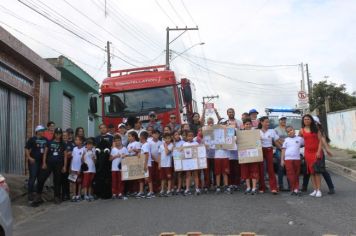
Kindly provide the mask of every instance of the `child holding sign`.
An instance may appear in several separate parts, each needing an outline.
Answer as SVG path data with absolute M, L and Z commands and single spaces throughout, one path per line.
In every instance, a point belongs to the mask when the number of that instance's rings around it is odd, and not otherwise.
M 174 141 L 174 146 L 175 148 L 179 148 L 182 147 L 185 142 L 184 141 L 181 137 L 179 131 L 174 131 L 173 135 Z M 185 178 L 183 177 L 182 176 L 182 172 L 175 172 L 175 176 L 177 180 L 177 188 L 175 193 L 177 196 L 180 192 L 181 194 L 182 184 L 182 178 Z
M 69 177 L 71 181 L 70 184 L 71 191 L 73 194 L 72 198 L 72 202 L 75 202 L 80 201 L 80 190 L 81 184 L 80 186 L 81 178 L 80 173 L 81 171 L 82 157 L 85 148 L 82 145 L 83 141 L 83 137 L 79 136 L 75 136 L 75 140 L 76 148 L 75 146 L 73 150 L 72 153 L 72 158 L 70 168 L 70 173 Z
M 122 140 L 120 135 L 115 135 L 113 139 L 113 147 L 111 151 L 110 157 L 110 161 L 112 161 L 112 199 L 125 199 L 123 195 L 124 191 L 124 184 L 121 179 L 121 160 L 126 156 L 129 154 L 127 149 L 122 144 Z
M 246 182 L 246 187 L 245 194 L 248 194 L 255 195 L 256 193 L 257 180 L 259 179 L 259 162 L 254 162 L 256 163 L 247 163 L 241 164 L 241 176 Z M 243 120 L 244 131 L 245 130 L 251 130 L 252 128 L 252 123 L 251 119 L 248 118 Z M 252 183 L 252 190 L 251 187 L 251 181 Z
M 163 135 L 163 141 L 164 141 L 159 148 L 159 166 L 161 183 L 161 187 L 160 196 L 172 196 L 172 154 L 173 148 L 172 137 L 171 135 L 167 133 Z M 167 181 L 167 189 L 166 193 L 164 193 L 164 189 Z
M 84 171 L 83 177 L 83 181 L 82 186 L 84 194 L 84 199 L 88 201 L 92 201 L 95 199 L 92 195 L 92 184 L 96 171 L 95 165 L 96 157 L 94 145 L 94 143 L 92 139 L 88 139 L 86 143 L 86 147 L 83 152 L 82 161 L 87 165 L 87 169 L 88 170 Z
M 142 131 L 140 134 L 140 141 L 142 145 L 141 148 L 141 155 L 144 156 L 140 158 L 145 158 L 145 165 L 144 170 L 145 172 L 149 171 L 149 175 L 148 178 L 140 180 L 139 183 L 139 192 L 136 196 L 136 198 L 145 198 L 149 199 L 155 197 L 153 190 L 152 177 L 151 179 L 152 173 L 152 160 L 150 146 L 148 142 L 147 141 L 148 137 L 148 133 L 146 131 Z M 144 187 L 145 179 L 147 183 L 148 181 L 149 192 L 145 197 L 144 195 Z
M 186 189 L 184 193 L 186 196 L 191 194 L 190 189 L 190 180 L 192 173 L 194 177 L 194 182 L 196 190 L 195 193 L 196 195 L 200 195 L 201 192 L 199 188 L 199 178 L 198 174 L 199 172 L 198 170 L 195 170 L 191 171 L 186 171 Z M 194 138 L 194 132 L 190 130 L 191 131 L 187 131 L 187 140 L 183 145 L 183 147 L 196 146 L 200 145 L 195 141 L 193 140 Z

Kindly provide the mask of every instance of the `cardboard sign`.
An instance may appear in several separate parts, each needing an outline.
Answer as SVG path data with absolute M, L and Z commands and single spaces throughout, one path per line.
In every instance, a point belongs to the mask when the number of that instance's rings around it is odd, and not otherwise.
M 207 168 L 207 156 L 206 149 L 205 145 L 199 145 L 195 146 L 175 148 L 174 148 L 173 152 L 173 156 L 174 166 L 175 171 L 185 171 L 203 169 Z
M 240 164 L 249 163 L 259 162 L 263 161 L 263 156 L 261 142 L 260 134 L 260 130 L 242 130 L 237 132 L 238 157 L 240 159 L 238 159 Z
M 126 157 L 121 161 L 121 172 L 122 180 L 124 181 L 129 180 L 133 180 L 146 178 L 150 175 L 148 175 L 148 171 L 146 172 L 144 171 L 145 159 L 144 155 L 140 155 L 140 157 L 136 156 L 132 156 Z
M 205 144 L 211 146 L 215 146 L 215 149 L 237 150 L 236 144 L 235 129 L 233 126 L 218 125 L 214 125 L 212 126 L 204 126 L 202 130 L 203 134 L 203 139 Z

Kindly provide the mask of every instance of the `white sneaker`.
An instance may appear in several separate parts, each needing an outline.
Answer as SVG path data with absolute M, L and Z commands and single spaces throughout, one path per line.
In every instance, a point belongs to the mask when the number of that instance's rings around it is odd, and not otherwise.
M 315 197 L 317 193 L 317 191 L 315 189 L 310 195 L 309 193 L 310 196 Z
M 318 198 L 322 197 L 322 194 L 320 190 L 317 190 L 315 197 L 319 197 Z

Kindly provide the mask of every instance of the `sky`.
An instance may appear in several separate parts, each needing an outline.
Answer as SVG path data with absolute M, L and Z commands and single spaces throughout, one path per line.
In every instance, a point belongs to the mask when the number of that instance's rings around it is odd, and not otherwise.
M 310 78 L 314 83 L 326 79 L 337 84 L 345 84 L 349 93 L 356 91 L 356 0 L 253 0 L 249 1 L 235 0 L 140 0 L 106 0 L 106 12 L 104 0 L 19 0 L 1 0 L 0 5 L 0 24 L 45 59 L 65 55 L 80 66 L 100 83 L 106 76 L 106 42 L 111 41 L 112 61 L 112 69 L 116 70 L 144 66 L 165 64 L 166 27 L 198 27 L 199 31 L 188 31 L 169 45 L 172 55 L 171 68 L 175 73 L 177 78 L 188 78 L 195 84 L 197 101 L 201 104 L 203 96 L 219 95 L 219 98 L 212 101 L 223 115 L 229 107 L 235 108 L 237 116 L 253 107 L 263 115 L 266 107 L 295 107 L 298 102 L 297 92 L 301 89 L 300 84 L 302 77 L 301 63 L 308 64 L 309 68 Z M 180 32 L 170 31 L 170 38 L 174 39 Z

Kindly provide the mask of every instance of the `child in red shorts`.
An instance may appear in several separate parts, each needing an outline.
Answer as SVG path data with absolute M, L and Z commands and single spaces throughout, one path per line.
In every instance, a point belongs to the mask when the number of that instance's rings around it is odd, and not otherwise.
M 246 187 L 245 194 L 249 194 L 254 195 L 257 193 L 257 188 L 256 190 L 257 185 L 257 181 L 259 178 L 259 162 L 255 162 L 257 163 L 249 163 L 241 164 L 241 176 L 246 182 Z M 251 130 L 252 128 L 252 123 L 251 119 L 246 119 L 243 121 L 244 129 L 247 130 Z M 251 187 L 251 181 L 252 183 L 252 190 Z
M 161 184 L 161 189 L 159 197 L 160 196 L 171 196 L 172 194 L 172 153 L 174 145 L 173 146 L 172 140 L 173 142 L 172 137 L 171 135 L 167 133 L 163 135 L 163 142 L 159 148 L 159 165 Z M 167 181 L 167 188 L 166 193 L 164 193 L 166 183 Z
M 86 147 L 83 154 L 82 158 L 83 164 L 84 162 L 87 166 L 87 170 L 83 172 L 83 178 L 82 187 L 84 194 L 84 199 L 88 201 L 91 201 L 95 199 L 92 195 L 92 182 L 94 178 L 96 171 L 95 165 L 96 157 L 93 140 L 89 139 L 88 139 L 86 143 Z

